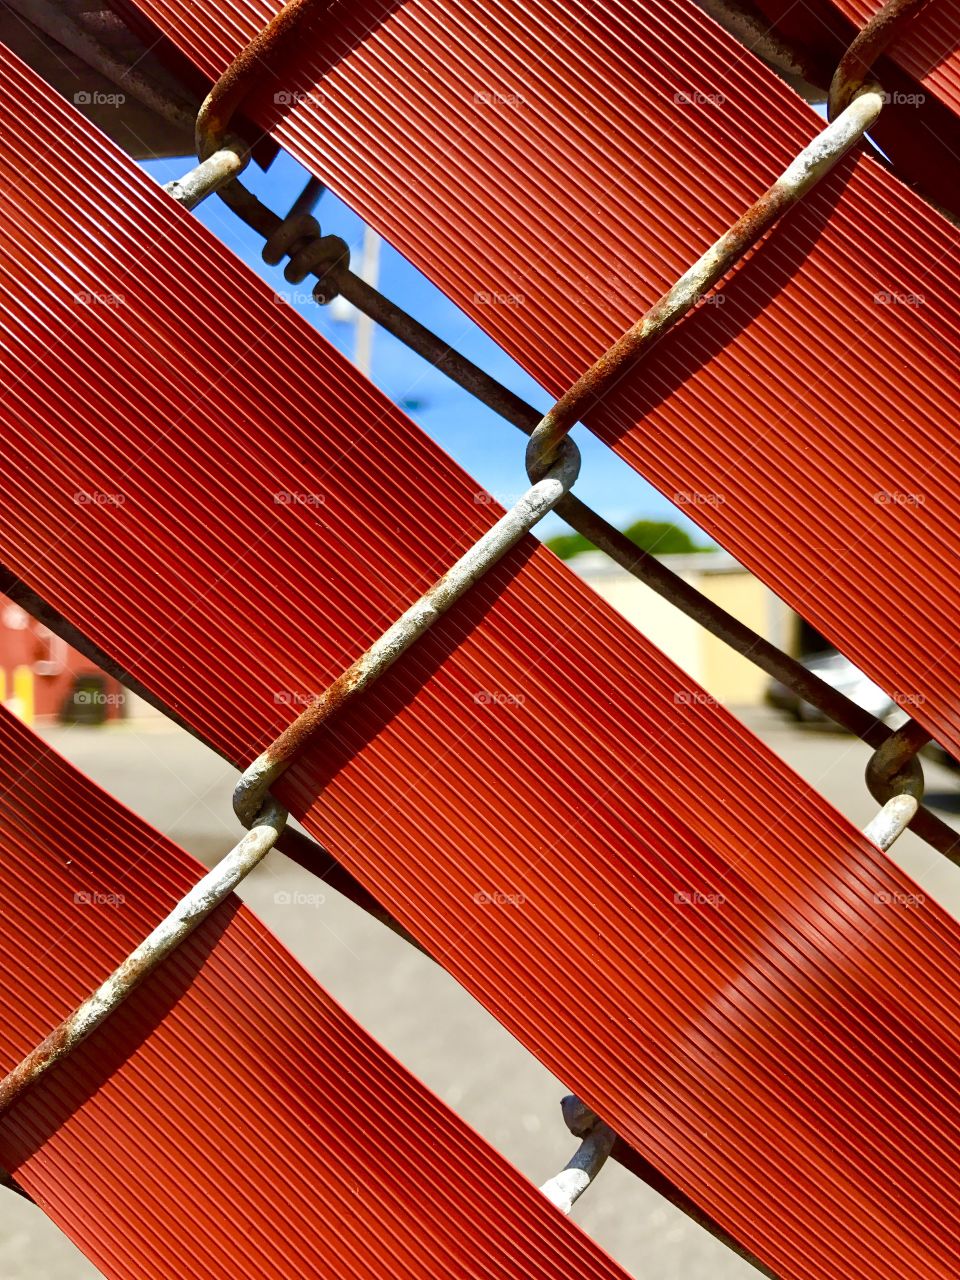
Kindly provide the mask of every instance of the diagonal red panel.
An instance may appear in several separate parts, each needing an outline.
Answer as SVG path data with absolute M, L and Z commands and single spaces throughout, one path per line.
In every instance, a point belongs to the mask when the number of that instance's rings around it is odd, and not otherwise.
M 686 0 L 537 1 L 522 8 L 504 0 L 383 0 L 330 11 L 321 43 L 295 78 L 277 74 L 250 112 L 418 265 L 553 393 L 562 391 L 761 193 L 822 124 L 811 109 Z M 849 160 L 782 225 L 722 289 L 723 305 L 701 307 L 588 417 L 592 428 L 892 693 L 901 695 L 940 739 L 960 754 L 960 596 L 952 566 L 960 551 L 952 380 L 957 331 L 958 232 L 870 160 Z M 270 0 L 236 0 L 226 12 L 173 0 L 142 0 L 141 6 L 211 77 L 216 75 L 275 10 Z
M 370 692 L 330 725 L 281 790 L 299 816 L 502 1022 L 672 1180 L 788 1280 L 954 1280 L 960 1247 L 942 1223 L 957 1208 L 954 1172 L 960 1141 L 959 929 L 886 859 L 544 550 L 528 538 Z M 20 450 L 0 476 L 0 559 L 241 764 L 295 715 L 298 696 L 322 688 L 495 518 L 472 481 L 247 270 L 11 58 L 5 58 L 0 107 L 7 145 L 0 161 L 4 410 L 19 422 Z
M 280 1278 L 318 1276 L 367 1280 L 373 1276 L 432 1277 L 611 1277 L 624 1274 L 350 1019 L 235 897 L 227 900 L 103 1027 L 21 1099 L 0 1124 L 0 1161 L 108 1277 Z M 0 899 L 3 903 L 4 1016 L 0 1033 L 0 1073 L 9 1069 L 91 991 L 204 873 L 204 868 L 93 785 L 0 706 Z

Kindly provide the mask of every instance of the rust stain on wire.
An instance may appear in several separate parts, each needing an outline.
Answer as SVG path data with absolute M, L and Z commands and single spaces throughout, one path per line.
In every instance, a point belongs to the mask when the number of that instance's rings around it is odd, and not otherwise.
M 850 104 L 866 82 L 875 63 L 887 49 L 898 33 L 931 0 L 887 0 L 886 4 L 871 17 L 855 38 L 839 62 L 830 85 L 828 104 L 828 119 L 833 120 Z
M 247 826 L 255 822 L 273 782 L 286 770 L 320 726 L 390 665 L 523 534 L 568 495 L 579 466 L 579 455 L 562 447 L 585 405 L 600 397 L 644 350 L 693 306 L 789 207 L 818 182 L 859 139 L 883 106 L 879 92 L 865 92 L 797 156 L 777 182 L 664 294 L 662 298 L 561 397 L 533 431 L 527 449 L 527 468 L 533 489 L 441 579 L 305 710 L 242 775 L 234 794 L 234 811 Z M 233 76 L 223 89 L 223 77 L 207 99 L 198 122 L 198 152 L 219 146 L 231 112 L 242 99 L 242 82 Z M 537 486 L 550 479 L 561 486 L 533 518 L 521 509 L 534 502 Z M 257 39 L 241 56 L 242 65 L 250 67 L 249 49 L 263 47 Z M 300 0 L 301 11 L 306 12 L 313 0 Z
M 466 553 L 387 629 L 284 730 L 241 776 L 234 793 L 234 811 L 245 825 L 252 826 L 269 800 L 269 787 L 285 771 L 316 732 L 340 708 L 375 681 L 506 554 L 515 544 L 552 510 L 573 485 L 580 469 L 580 453 L 570 440 L 565 442 L 553 465 L 528 490 Z
M 648 552 L 641 550 L 622 533 L 572 493 L 558 502 L 555 513 L 624 569 L 773 678 L 783 683 L 848 731 L 877 749 L 892 736 L 893 730 L 704 595 Z M 465 390 L 529 436 L 541 421 L 538 411 L 348 269 L 340 275 L 344 297 Z M 933 812 L 921 806 L 910 823 L 911 830 L 942 855 L 960 866 L 960 835 Z M 883 803 L 890 796 L 873 794 Z
M 275 67 L 288 59 L 307 36 L 310 20 L 322 18 L 325 11 L 316 0 L 290 0 L 229 64 L 202 104 L 196 120 L 195 142 L 199 163 L 189 174 L 165 187 L 173 197 L 191 209 L 216 190 L 227 205 L 268 240 L 284 228 L 284 224 L 238 181 L 237 176 L 246 163 L 247 149 L 238 140 L 228 137 L 230 126 L 248 96 L 266 74 L 275 74 Z M 330 238 L 320 238 L 321 252 L 317 255 L 317 240 L 307 217 L 298 241 L 314 254 L 304 265 L 304 274 L 316 267 L 332 265 L 347 252 L 347 246 L 339 240 L 339 251 Z M 300 214 L 309 215 L 309 200 L 306 189 L 290 217 L 296 223 Z M 232 170 L 229 155 L 233 151 L 240 161 Z M 313 187 L 313 199 L 320 188 Z
M 281 806 L 272 803 L 265 807 L 259 821 L 218 864 L 195 884 L 191 890 L 99 987 L 79 1005 L 38 1045 L 0 1081 L 0 1115 L 4 1114 L 28 1088 L 102 1024 L 115 1010 L 229 895 L 275 844 L 285 824 L 287 815 Z
M 916 798 L 918 802 L 923 796 L 924 780 L 921 766 L 916 753 L 929 743 L 930 735 L 921 725 L 912 719 L 890 734 L 871 756 L 866 769 L 866 782 L 871 793 L 880 803 L 885 803 L 898 795 L 907 794 Z
M 234 59 L 214 86 L 201 106 L 196 125 L 197 156 L 202 160 L 219 148 L 235 116 L 261 76 L 274 70 L 270 63 L 281 62 L 291 54 L 303 36 L 305 23 L 311 16 L 320 17 L 324 11 L 317 0 L 290 0 Z
M 570 493 L 555 506 L 556 513 L 623 568 L 772 677 L 787 685 L 828 717 L 875 748 L 881 746 L 893 733 L 888 727 L 696 590 L 652 555 L 638 549 L 625 535 Z M 320 304 L 339 294 L 480 401 L 529 436 L 542 420 L 536 410 L 349 269 L 348 247 L 341 241 L 342 250 L 317 282 L 313 295 Z M 283 219 L 235 181 L 219 193 L 237 214 L 267 241 L 263 256 L 275 265 L 282 260 L 284 247 L 294 259 L 319 231 L 316 222 L 294 222 L 307 214 L 318 191 L 313 181 Z M 910 824 L 913 832 L 950 860 L 960 865 L 960 836 L 931 811 L 921 806 Z M 305 275 L 297 263 L 287 277 L 299 282 Z M 385 922 L 408 938 L 389 917 Z M 752 211 L 744 215 L 749 225 Z
M 558 441 L 596 404 L 666 331 L 679 321 L 739 260 L 784 213 L 820 181 L 861 138 L 880 113 L 884 101 L 878 87 L 864 91 L 794 159 L 777 181 L 649 308 L 647 312 L 576 381 L 545 416 L 534 433 L 528 449 L 528 465 L 536 469 L 549 462 Z
M 561 1104 L 565 1121 L 570 1132 L 580 1140 L 580 1146 L 563 1169 L 540 1187 L 540 1191 L 564 1214 L 569 1214 L 579 1198 L 593 1183 L 611 1154 L 618 1138 L 613 1130 L 576 1098 L 566 1097 Z

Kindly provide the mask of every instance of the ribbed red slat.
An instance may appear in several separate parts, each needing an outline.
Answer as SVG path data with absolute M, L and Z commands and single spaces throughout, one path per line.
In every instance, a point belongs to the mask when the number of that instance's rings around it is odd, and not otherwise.
M 106 1024 L 22 1098 L 0 1125 L 0 1161 L 108 1277 L 283 1278 L 294 1276 L 389 1277 L 615 1277 L 624 1274 L 550 1208 L 542 1197 L 354 1023 L 235 897 L 225 902 Z M 0 1072 L 9 1069 L 95 987 L 204 873 L 203 867 L 92 784 L 0 706 L 0 900 L 3 904 L 4 1017 L 0 1029 Z
M 277 793 L 492 1012 L 647 1157 L 788 1280 L 955 1280 L 960 1246 L 950 1231 L 960 1133 L 960 931 L 934 903 L 915 904 L 912 883 L 532 538 L 526 540 L 357 704 L 333 720 Z M 0 475 L 0 559 L 236 761 L 244 764 L 296 713 L 297 696 L 321 689 L 496 517 L 469 479 L 305 323 L 69 109 L 7 59 L 0 100 L 6 142 L 0 169 L 4 410 L 19 422 L 20 448 Z
M 274 76 L 249 111 L 434 280 L 554 394 L 564 390 L 764 189 L 823 123 L 794 93 L 686 0 L 529 0 L 409 0 L 334 8 L 325 40 L 296 77 Z M 960 658 L 956 562 L 960 541 L 952 383 L 957 331 L 958 232 L 875 164 L 850 159 L 793 213 L 721 290 L 722 304 L 702 307 L 671 333 L 588 419 L 592 428 L 892 693 L 900 695 L 944 743 L 960 754 Z M 234 0 L 229 6 L 145 0 L 139 6 L 213 77 L 274 12 L 270 0 Z

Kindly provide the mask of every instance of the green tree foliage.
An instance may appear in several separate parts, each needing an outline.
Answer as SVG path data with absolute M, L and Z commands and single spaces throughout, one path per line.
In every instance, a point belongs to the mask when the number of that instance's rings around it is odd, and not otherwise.
M 716 550 L 714 545 L 697 542 L 686 529 L 669 521 L 647 520 L 638 520 L 624 530 L 625 535 L 641 549 L 658 556 L 690 553 Z M 579 533 L 559 534 L 544 542 L 561 559 L 568 560 L 585 552 L 595 550 L 595 546 Z

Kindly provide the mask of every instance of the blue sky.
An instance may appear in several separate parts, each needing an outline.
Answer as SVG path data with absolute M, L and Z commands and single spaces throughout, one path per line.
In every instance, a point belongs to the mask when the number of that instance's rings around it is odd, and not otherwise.
M 383 331 L 376 330 L 372 376 L 377 385 L 505 506 L 525 487 L 524 436 Z M 384 242 L 380 259 L 380 291 L 539 409 L 548 408 L 549 398 L 492 340 L 397 252 Z M 689 519 L 581 427 L 575 434 L 584 456 L 576 493 L 620 528 L 639 518 L 670 519 L 693 530 Z M 195 212 L 198 218 L 280 293 L 310 293 L 307 284 L 295 287 L 283 280 L 282 268 L 268 267 L 260 257 L 262 242 L 213 195 Z M 266 174 L 251 163 L 243 180 L 278 213 L 285 213 L 307 180 L 306 171 L 282 151 Z M 325 192 L 316 210 L 325 234 L 339 234 L 350 246 L 357 263 L 364 233 L 362 221 L 330 192 Z M 307 300 L 293 304 L 315 328 L 350 357 L 354 354 L 354 325 L 335 321 L 329 309 Z M 146 163 L 145 169 L 160 183 L 183 174 L 192 164 L 187 157 Z M 557 517 L 548 517 L 538 529 L 542 537 L 567 529 Z

